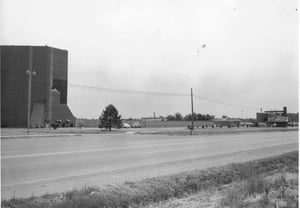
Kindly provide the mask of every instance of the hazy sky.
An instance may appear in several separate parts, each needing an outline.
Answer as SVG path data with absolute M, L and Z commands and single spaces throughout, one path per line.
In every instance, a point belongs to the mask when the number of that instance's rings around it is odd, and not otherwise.
M 64 0 L 0 0 L 0 44 L 19 45 L 46 45 L 68 50 L 69 54 L 68 104 L 75 117 L 98 118 L 105 106 L 115 104 L 123 118 L 149 116 L 155 114 L 164 116 L 178 112 L 185 114 L 190 113 L 190 96 L 158 96 L 143 94 L 113 93 L 90 89 L 79 89 L 69 84 L 129 90 L 189 94 L 192 87 L 195 94 L 203 97 L 237 105 L 241 107 L 212 102 L 194 97 L 194 111 L 200 113 L 208 113 L 218 116 L 227 115 L 233 117 L 255 117 L 255 113 L 261 108 L 264 110 L 279 109 L 286 105 L 289 112 L 298 112 L 298 0 L 144 0 Z

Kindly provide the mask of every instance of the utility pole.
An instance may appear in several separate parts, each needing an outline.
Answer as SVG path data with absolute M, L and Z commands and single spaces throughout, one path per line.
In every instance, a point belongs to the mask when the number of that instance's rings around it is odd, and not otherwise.
M 190 131 L 190 135 L 192 135 L 192 132 L 194 128 L 194 124 L 193 109 L 193 92 L 191 87 L 191 110 L 192 114 L 191 117 L 192 121 L 192 125 Z
M 32 48 L 33 47 L 29 46 L 29 54 L 28 71 L 27 69 L 26 73 L 28 76 L 28 97 L 27 120 L 27 134 L 29 134 L 30 124 L 30 120 L 31 104 L 31 92 L 32 76 L 33 76 L 37 73 L 36 72 L 32 70 Z

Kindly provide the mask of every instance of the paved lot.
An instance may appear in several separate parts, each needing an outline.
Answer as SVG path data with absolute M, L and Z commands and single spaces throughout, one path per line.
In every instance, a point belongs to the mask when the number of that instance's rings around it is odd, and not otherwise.
M 136 135 L 120 133 L 116 134 L 84 134 L 80 136 L 67 136 L 2 139 L 1 154 L 1 167 L 2 179 L 1 184 L 2 198 L 9 198 L 14 196 L 21 197 L 66 191 L 75 188 L 80 188 L 86 185 L 94 186 L 122 182 L 126 180 L 134 180 L 161 175 L 172 174 L 184 171 L 235 162 L 245 161 L 274 155 L 298 149 L 298 131 L 288 131 L 284 132 L 255 132 L 239 134 L 184 136 L 150 135 Z

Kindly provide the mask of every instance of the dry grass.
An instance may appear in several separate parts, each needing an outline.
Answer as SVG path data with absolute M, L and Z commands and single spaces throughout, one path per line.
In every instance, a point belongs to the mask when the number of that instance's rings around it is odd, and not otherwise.
M 278 172 L 267 176 L 263 176 L 264 174 L 241 181 L 231 183 L 227 185 L 223 185 L 203 190 L 189 196 L 180 198 L 172 198 L 168 200 L 150 204 L 144 207 L 145 208 L 208 208 L 206 207 L 215 208 L 242 208 L 246 207 L 251 208 L 281 208 L 286 207 L 290 208 L 297 207 L 298 197 L 298 173 Z M 270 191 L 266 195 L 266 187 Z
M 33 197 L 26 199 L 11 199 L 2 201 L 2 207 L 30 207 L 34 208 L 41 207 L 69 208 L 70 207 L 79 208 L 118 207 L 126 208 L 131 207 L 140 207 L 149 204 L 166 200 L 174 197 L 179 198 L 201 191 L 206 190 L 211 187 L 217 187 L 226 184 L 231 184 L 232 182 L 239 181 L 236 185 L 224 200 L 221 205 L 226 206 L 236 203 L 238 208 L 240 202 L 245 204 L 247 200 L 251 202 L 251 197 L 264 193 L 265 183 L 263 178 L 256 177 L 263 174 L 268 175 L 273 174 L 276 172 L 283 172 L 298 173 L 298 152 L 292 152 L 280 156 L 243 163 L 232 164 L 221 167 L 182 173 L 174 175 L 147 179 L 135 182 L 127 182 L 123 184 L 115 185 L 110 185 L 102 188 L 92 187 L 87 187 L 81 190 L 75 190 L 62 194 L 47 195 L 40 197 Z M 273 178 L 265 179 L 278 188 L 283 180 L 290 181 L 294 184 L 299 184 L 294 179 L 294 175 L 288 175 L 281 179 L 277 180 Z M 273 183 L 272 180 L 276 181 Z
M 224 198 L 220 202 L 219 207 L 227 207 L 236 208 L 251 207 L 272 208 L 274 207 L 279 208 L 281 207 L 296 208 L 298 203 L 298 173 L 291 173 L 285 172 L 283 173 L 278 173 L 274 174 L 264 177 L 254 177 L 244 181 L 235 183 L 231 187 L 227 192 Z

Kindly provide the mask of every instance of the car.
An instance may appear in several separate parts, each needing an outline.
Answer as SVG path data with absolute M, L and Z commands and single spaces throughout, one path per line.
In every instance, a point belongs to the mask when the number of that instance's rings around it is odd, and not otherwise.
M 297 127 L 298 125 L 298 123 L 294 122 L 288 122 L 287 126 L 292 127 Z
M 141 124 L 137 123 L 134 123 L 130 125 L 132 126 L 130 127 L 135 128 L 141 128 Z
M 190 125 L 186 127 L 190 130 L 193 130 L 194 128 L 194 126 Z
M 127 123 L 123 123 L 122 128 L 130 128 L 130 125 Z
M 277 125 L 278 124 L 274 123 L 270 126 L 273 127 L 277 127 Z

